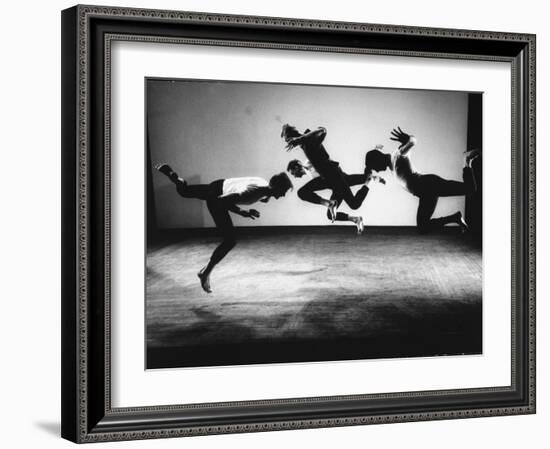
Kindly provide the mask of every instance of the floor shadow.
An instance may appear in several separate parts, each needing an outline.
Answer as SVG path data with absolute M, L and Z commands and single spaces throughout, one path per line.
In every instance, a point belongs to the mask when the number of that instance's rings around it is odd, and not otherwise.
M 255 329 L 245 323 L 241 323 L 237 320 L 224 317 L 201 308 L 193 308 L 192 311 L 200 321 L 186 326 L 178 327 L 160 328 L 154 325 L 149 325 L 147 329 L 147 334 L 151 341 L 162 341 L 164 346 L 174 347 L 178 346 L 184 348 L 196 346 L 204 343 L 213 344 L 225 343 L 229 342 L 237 345 L 247 341 L 253 341 L 255 338 Z M 156 345 L 148 345 L 153 347 Z
M 353 293 L 337 297 L 331 296 L 319 289 L 318 299 L 308 302 L 299 313 L 303 326 L 318 338 L 336 338 L 341 337 L 352 338 L 378 337 L 382 340 L 389 336 L 405 340 L 415 337 L 421 341 L 453 337 L 453 339 L 475 337 L 480 339 L 481 331 L 481 297 L 468 300 L 451 299 L 434 296 L 393 298 L 389 300 L 388 295 L 372 296 Z
M 387 298 L 348 294 L 333 299 L 319 294 L 319 299 L 309 302 L 298 313 L 273 313 L 263 323 L 263 328 L 272 327 L 281 333 L 276 339 L 268 337 L 244 319 L 233 319 L 198 308 L 192 310 L 201 321 L 182 328 L 172 329 L 160 339 L 166 346 L 148 347 L 148 368 L 158 368 L 174 366 L 212 366 L 219 365 L 303 361 L 340 360 L 473 354 L 481 354 L 482 328 L 481 298 L 476 301 L 449 300 L 443 297 L 409 297 L 388 303 Z M 297 324 L 286 332 L 279 331 L 289 320 Z
M 228 292 L 218 296 L 197 296 L 200 288 L 196 282 L 186 290 L 168 291 L 162 270 L 179 275 L 174 264 L 186 262 L 185 244 L 174 243 L 174 247 L 159 256 L 158 273 L 151 269 L 147 281 L 163 287 L 153 292 L 160 298 L 148 316 L 148 368 L 163 368 L 181 366 L 207 366 L 261 363 L 455 355 L 482 353 L 482 317 L 481 254 L 453 235 L 411 236 L 411 231 L 376 230 L 361 239 L 341 238 L 349 229 L 311 230 L 312 238 L 290 233 L 245 236 L 239 251 L 216 280 L 228 283 Z M 189 239 L 189 253 L 204 241 L 198 237 Z M 352 254 L 368 254 L 368 260 L 350 258 Z M 264 248 L 258 257 L 258 248 Z

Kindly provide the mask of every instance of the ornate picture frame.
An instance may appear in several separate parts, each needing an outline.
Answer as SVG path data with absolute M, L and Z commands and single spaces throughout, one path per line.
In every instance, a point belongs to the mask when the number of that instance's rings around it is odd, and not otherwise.
M 244 16 L 79 5 L 62 12 L 62 403 L 62 437 L 78 443 L 247 432 L 535 413 L 535 35 L 524 34 Z M 511 342 L 511 385 L 478 388 L 292 398 L 248 401 L 160 405 L 119 408 L 112 406 L 111 363 L 111 229 L 110 225 L 111 141 L 111 44 L 117 40 L 161 44 L 185 44 L 304 51 L 506 62 L 511 66 L 512 229 Z

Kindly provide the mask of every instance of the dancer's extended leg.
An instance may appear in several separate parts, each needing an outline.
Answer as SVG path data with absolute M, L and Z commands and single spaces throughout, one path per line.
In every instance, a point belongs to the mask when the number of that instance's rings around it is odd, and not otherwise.
M 222 202 L 217 199 L 211 199 L 207 201 L 207 206 L 219 232 L 223 239 L 222 241 L 214 251 L 207 265 L 200 270 L 198 274 L 202 287 L 207 293 L 211 293 L 210 279 L 210 275 L 215 266 L 233 249 L 236 244 L 236 239 L 234 229 L 231 218 L 228 211 L 225 207 Z
M 362 235 L 364 228 L 363 218 L 360 216 L 353 216 L 343 212 L 337 212 L 334 217 L 334 221 L 348 221 L 354 223 L 356 226 L 358 235 Z M 362 174 L 346 175 L 345 176 L 347 184 L 351 186 L 364 184 L 366 180 L 366 175 Z M 331 199 L 332 200 L 336 201 L 336 209 L 340 206 L 342 202 L 342 198 L 337 194 L 333 192 Z M 327 218 L 332 219 L 331 211 L 329 209 L 327 212 Z
M 363 185 L 354 195 L 350 188 L 347 177 L 349 177 L 339 168 L 330 171 L 327 182 L 335 193 L 345 201 L 351 209 L 356 210 L 361 206 L 368 193 L 369 189 L 366 185 Z
M 162 163 L 161 164 L 157 164 L 155 165 L 155 169 L 167 176 L 171 181 L 175 183 L 180 179 L 176 172 L 174 172 L 170 165 Z
M 419 203 L 417 213 L 417 225 L 418 229 L 422 234 L 442 227 L 450 223 L 455 223 L 460 225 L 463 231 L 466 230 L 466 225 L 462 218 L 461 211 L 450 215 L 436 218 L 431 218 L 436 207 L 438 200 L 438 196 L 423 196 L 419 198 Z
M 314 192 L 330 188 L 327 183 L 322 177 L 318 177 L 311 180 L 302 186 L 297 192 L 298 197 L 302 200 L 310 203 L 322 205 L 327 206 L 329 201 L 321 197 Z
M 167 164 L 158 164 L 155 168 L 160 172 L 167 176 L 175 185 L 176 189 L 180 196 L 187 198 L 191 198 L 205 200 L 218 197 L 221 193 L 219 184 L 224 181 L 218 181 L 208 184 L 202 184 L 190 185 L 183 179 Z
M 327 213 L 332 222 L 334 222 L 336 215 L 337 202 L 333 199 L 326 199 L 321 197 L 314 192 L 331 188 L 325 179 L 321 177 L 318 177 L 311 180 L 299 189 L 297 193 L 299 198 L 304 201 L 325 206 L 328 210 Z

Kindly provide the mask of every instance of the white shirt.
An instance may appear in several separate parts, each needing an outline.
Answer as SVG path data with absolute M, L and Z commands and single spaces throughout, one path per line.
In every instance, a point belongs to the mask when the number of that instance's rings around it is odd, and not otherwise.
M 265 192 L 263 188 L 268 187 L 269 183 L 265 179 L 258 177 L 243 177 L 239 178 L 229 178 L 224 180 L 222 194 L 220 198 L 226 197 L 230 195 L 237 195 L 235 202 L 235 204 L 243 204 L 247 205 L 252 204 L 268 196 Z

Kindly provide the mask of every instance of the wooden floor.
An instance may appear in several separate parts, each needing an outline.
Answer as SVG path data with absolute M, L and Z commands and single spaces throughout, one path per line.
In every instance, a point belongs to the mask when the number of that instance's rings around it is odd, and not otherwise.
M 473 246 L 454 229 L 434 235 L 420 235 L 413 229 L 368 228 L 363 236 L 356 236 L 353 227 L 331 227 L 269 232 L 253 232 L 240 238 L 236 247 L 211 275 L 213 294 L 202 292 L 196 273 L 208 260 L 219 239 L 214 236 L 199 236 L 176 239 L 149 250 L 147 257 L 146 318 L 148 368 L 348 359 L 481 353 L 482 258 L 480 249 Z

